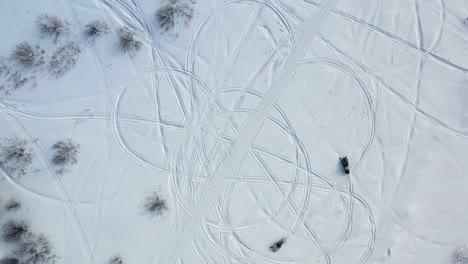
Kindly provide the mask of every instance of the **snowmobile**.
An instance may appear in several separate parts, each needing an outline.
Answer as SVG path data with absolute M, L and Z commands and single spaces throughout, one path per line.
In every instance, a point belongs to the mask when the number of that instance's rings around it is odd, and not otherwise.
M 349 163 L 348 159 L 345 155 L 345 157 L 341 157 L 339 158 L 343 166 L 344 170 L 346 174 L 350 174 Z
M 281 239 L 269 248 L 274 252 L 277 252 L 282 246 L 286 241 L 286 238 L 283 238 Z

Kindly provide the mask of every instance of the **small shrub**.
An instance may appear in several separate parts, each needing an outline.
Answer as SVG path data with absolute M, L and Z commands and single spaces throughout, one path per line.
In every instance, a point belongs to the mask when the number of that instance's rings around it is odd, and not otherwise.
M 20 201 L 19 201 L 15 199 L 13 199 L 9 200 L 5 205 L 4 208 L 8 211 L 15 211 L 21 208 L 21 204 Z
M 171 30 L 175 27 L 175 23 L 177 12 L 176 7 L 169 5 L 167 5 L 162 7 L 156 11 L 156 18 L 158 22 L 160 27 L 166 32 Z
M 157 191 L 154 191 L 150 196 L 146 197 L 145 202 L 143 206 L 144 210 L 154 216 L 162 215 L 164 212 L 168 210 L 167 202 L 161 197 Z
M 0 164 L 8 173 L 13 174 L 18 176 L 22 176 L 26 174 L 33 160 L 33 153 L 29 141 L 25 140 L 22 140 L 15 138 L 7 140 L 6 146 L 2 146 L 2 151 L 0 154 L 1 159 Z
M 55 143 L 52 147 L 55 151 L 55 153 L 51 161 L 56 165 L 61 168 L 56 171 L 60 174 L 62 174 L 66 171 L 66 167 L 76 164 L 78 155 L 80 149 L 80 145 L 76 142 L 71 139 L 62 140 Z
M 57 257 L 53 252 L 53 248 L 48 238 L 41 234 L 42 235 L 32 235 L 27 239 L 20 242 L 15 252 L 16 255 L 20 257 L 20 259 L 24 260 L 24 263 L 33 264 L 51 264 L 56 263 Z
M 29 230 L 29 226 L 25 221 L 21 220 L 10 220 L 4 224 L 2 231 L 2 239 L 6 242 L 12 243 L 16 243 L 22 241 L 26 236 L 30 235 Z
M 0 259 L 0 264 L 17 264 L 19 263 L 19 259 L 10 257 L 5 257 L 7 258 Z
M 453 259 L 453 264 L 467 264 L 468 262 L 468 247 L 465 245 L 463 245 L 454 250 L 452 257 Z
M 42 14 L 44 15 L 39 16 L 37 20 L 37 25 L 40 32 L 43 37 L 49 37 L 53 38 L 54 42 L 57 42 L 59 38 L 66 36 L 70 33 L 70 31 L 69 24 L 65 21 L 56 16 L 50 16 L 46 14 Z
M 19 64 L 27 68 L 39 66 L 44 64 L 44 58 L 45 50 L 36 45 L 35 47 L 26 42 L 22 42 L 24 43 L 17 44 L 14 49 L 11 56 L 14 61 Z
M 121 257 L 117 255 L 113 257 L 108 261 L 108 264 L 124 264 L 124 263 Z
M 142 46 L 142 42 L 137 39 L 134 31 L 133 31 L 126 27 L 122 27 L 119 31 L 119 36 L 120 46 L 124 52 L 135 52 L 140 50 Z
M 185 1 L 171 0 L 168 4 L 160 8 L 156 12 L 156 19 L 159 25 L 164 31 L 168 32 L 174 29 L 178 21 L 182 22 L 187 26 L 192 19 L 194 13 L 194 9 L 190 6 L 196 2 L 194 1 Z
M 81 48 L 74 42 L 70 42 L 58 48 L 54 53 L 49 64 L 49 69 L 50 73 L 58 78 L 64 75 L 69 71 L 75 67 L 76 63 L 79 58 L 81 52 Z
M 86 25 L 86 29 L 85 32 L 89 37 L 93 38 L 93 39 L 98 37 L 109 33 L 110 32 L 110 28 L 108 24 L 106 22 L 97 20 L 92 22 L 91 22 Z

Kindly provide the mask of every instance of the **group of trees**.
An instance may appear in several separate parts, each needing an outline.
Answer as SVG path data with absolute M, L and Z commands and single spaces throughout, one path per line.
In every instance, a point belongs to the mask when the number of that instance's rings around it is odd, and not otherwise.
M 32 143 L 27 140 L 15 138 L 8 138 L 0 146 L 0 165 L 4 171 L 13 176 L 19 177 L 28 173 L 33 163 L 34 155 Z M 76 164 L 80 148 L 80 145 L 72 139 L 63 140 L 57 141 L 52 147 L 54 154 L 51 160 L 56 167 L 57 173 L 62 174 L 66 171 L 68 167 Z
M 9 58 L 0 58 L 0 76 L 3 80 L 0 84 L 0 92 L 11 95 L 11 91 L 28 85 L 32 88 L 37 87 L 37 76 L 46 72 L 52 76 L 58 78 L 63 76 L 74 68 L 78 61 L 82 50 L 77 40 L 70 40 L 72 29 L 71 25 L 65 20 L 55 15 L 43 14 L 36 19 L 36 25 L 41 37 L 50 39 L 54 42 L 48 49 L 25 42 L 18 43 L 11 53 Z M 193 18 L 195 0 L 166 0 L 166 3 L 156 11 L 155 16 L 158 25 L 165 32 L 169 32 L 173 33 L 175 27 L 180 24 L 188 25 Z M 141 49 L 143 44 L 135 31 L 124 26 L 118 29 L 118 40 L 119 46 L 124 53 L 128 53 L 133 55 Z M 111 33 L 111 27 L 105 21 L 99 20 L 94 20 L 85 25 L 83 31 L 84 35 L 90 39 L 92 43 L 98 38 Z
M 12 245 L 13 247 L 12 251 L 5 256 L 0 256 L 0 264 L 55 264 L 58 257 L 53 252 L 53 247 L 47 236 L 33 232 L 29 224 L 26 220 L 17 218 L 11 218 L 5 222 L 1 228 L 0 239 L 4 242 Z M 21 202 L 16 199 L 11 199 L 0 208 L 5 211 L 0 213 L 3 217 L 6 213 L 15 211 L 21 209 Z
M 7 243 L 13 246 L 12 250 L 8 253 L 3 252 L 3 255 L 0 255 L 0 264 L 55 264 L 60 258 L 54 253 L 54 249 L 50 240 L 46 235 L 33 232 L 30 225 L 26 220 L 19 218 L 11 218 L 2 225 L 0 231 L 0 239 L 5 243 Z M 14 198 L 9 200 L 2 206 L 0 208 L 0 215 L 4 216 L 9 212 L 13 212 L 20 209 L 22 205 L 20 201 Z M 121 256 L 115 255 L 108 260 L 107 264 L 125 264 Z
M 36 23 L 38 31 L 41 37 L 50 39 L 52 44 L 48 49 L 26 42 L 22 42 L 16 45 L 8 58 L 0 58 L 0 76 L 5 80 L 0 85 L 0 92 L 8 93 L 12 90 L 22 87 L 29 83 L 34 88 L 37 84 L 37 75 L 43 72 L 47 72 L 56 78 L 60 78 L 73 69 L 79 60 L 82 49 L 78 43 L 69 39 L 72 31 L 71 25 L 65 20 L 53 15 L 43 14 L 37 18 Z M 13 249 L 8 256 L 0 256 L 0 264 L 52 264 L 57 262 L 58 257 L 54 254 L 52 244 L 47 236 L 32 231 L 29 222 L 23 219 L 12 218 L 4 223 L 0 231 L 0 238 L 6 243 L 13 244 Z M 18 177 L 25 175 L 31 170 L 35 157 L 32 142 L 24 139 L 10 138 L 0 143 L 0 168 L 9 174 Z M 155 15 L 158 25 L 166 32 L 171 32 L 180 23 L 187 25 L 192 20 L 194 13 L 192 5 L 196 4 L 194 0 L 168 0 L 167 4 L 158 9 Z M 77 163 L 80 145 L 72 139 L 65 139 L 57 142 L 50 147 L 54 153 L 50 160 L 59 174 L 63 174 L 69 167 Z M 123 25 L 118 31 L 119 46 L 123 52 L 133 54 L 141 49 L 143 44 L 135 31 Z M 143 210 L 152 216 L 159 216 L 168 210 L 168 203 L 161 195 L 159 191 L 154 191 L 144 199 Z M 112 32 L 111 27 L 105 21 L 95 20 L 85 25 L 83 34 L 93 42 L 97 39 Z M 6 212 L 11 212 L 21 209 L 22 205 L 18 199 L 11 199 L 0 208 Z M 122 258 L 117 255 L 109 259 L 108 264 L 124 264 Z
M 37 18 L 36 25 L 40 35 L 43 38 L 51 39 L 52 43 L 47 49 L 40 46 L 31 44 L 27 42 L 21 42 L 14 47 L 9 57 L 0 57 L 0 77 L 2 80 L 0 83 L 0 92 L 7 95 L 11 94 L 12 91 L 29 85 L 32 89 L 37 86 L 37 77 L 46 73 L 56 78 L 60 78 L 73 69 L 76 65 L 83 50 L 78 43 L 79 41 L 70 39 L 71 31 L 71 25 L 66 21 L 57 16 L 44 14 Z M 119 40 L 120 46 L 124 52 L 133 53 L 141 49 L 142 45 L 141 41 L 137 39 L 135 32 L 123 26 L 119 32 Z M 92 44 L 99 37 L 103 36 L 110 33 L 110 26 L 105 22 L 98 19 L 87 24 L 84 29 L 84 35 L 91 39 Z

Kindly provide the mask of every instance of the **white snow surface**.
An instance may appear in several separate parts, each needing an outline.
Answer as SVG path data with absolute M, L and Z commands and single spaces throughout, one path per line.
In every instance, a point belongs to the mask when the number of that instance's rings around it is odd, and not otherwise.
M 0 95 L 0 139 L 17 138 L 29 140 L 33 148 L 33 162 L 28 174 L 18 177 L 0 166 L 0 226 L 12 219 L 26 219 L 35 233 L 45 234 L 51 242 L 58 263 L 77 264 L 107 263 L 112 256 L 120 255 L 126 264 L 333 263 L 354 264 L 377 263 L 468 263 L 468 251 L 465 261 L 453 259 L 453 252 L 468 242 L 468 162 L 462 157 L 468 149 L 468 0 L 199 0 L 192 5 L 195 17 L 186 25 L 180 22 L 171 33 L 163 32 L 156 21 L 155 12 L 168 2 L 149 0 L 2 0 L 0 4 L 0 56 L 7 60 L 17 44 L 23 42 L 40 45 L 49 54 L 58 46 L 73 41 L 82 48 L 75 67 L 59 79 L 43 71 L 35 72 L 37 85 L 22 87 Z M 70 137 L 81 145 L 77 163 L 60 175 L 52 161 L 54 143 Z M 40 14 L 56 15 L 69 23 L 71 33 L 57 42 L 41 37 L 35 24 Z M 123 53 L 118 46 L 118 29 L 123 26 L 132 29 L 143 43 L 142 49 L 134 54 Z M 153 217 L 143 209 L 145 198 L 156 190 L 168 202 L 168 211 Z M 97 19 L 105 21 L 111 26 L 111 33 L 92 41 L 84 35 L 85 24 Z M 14 245 L 0 240 L 0 259 L 14 255 Z M 22 207 L 16 211 L 4 209 L 11 198 L 21 201 Z M 344 155 L 350 159 L 351 174 L 345 174 L 339 160 Z M 270 245 L 284 237 L 287 241 L 278 252 L 271 252 Z M 0 75 L 0 87 L 9 80 Z

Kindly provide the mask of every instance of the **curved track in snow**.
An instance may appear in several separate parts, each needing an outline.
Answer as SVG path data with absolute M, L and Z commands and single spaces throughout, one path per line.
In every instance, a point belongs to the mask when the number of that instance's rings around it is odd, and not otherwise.
M 34 144 L 36 154 L 40 159 L 60 197 L 51 197 L 25 187 L 13 178 L 6 174 L 11 183 L 31 195 L 63 203 L 80 243 L 87 263 L 94 264 L 92 253 L 73 206 L 91 204 L 87 201 L 71 201 L 44 152 L 17 118 L 46 121 L 85 120 L 101 120 L 111 122 L 116 141 L 127 156 L 149 170 L 171 176 L 172 191 L 177 203 L 178 209 L 169 235 L 164 242 L 162 254 L 155 264 L 183 263 L 182 257 L 185 250 L 192 250 L 201 263 L 217 263 L 206 249 L 205 242 L 226 262 L 253 263 L 260 261 L 267 263 L 332 263 L 333 258 L 345 257 L 348 251 L 360 251 L 360 258 L 351 263 L 364 263 L 373 251 L 376 233 L 376 225 L 372 208 L 363 197 L 355 192 L 351 176 L 346 176 L 332 183 L 327 176 L 313 168 L 307 150 L 284 111 L 276 102 L 297 72 L 296 67 L 324 67 L 341 73 L 350 80 L 365 103 L 366 115 L 366 135 L 353 166 L 355 170 L 361 168 L 373 143 L 383 144 L 374 130 L 381 87 L 403 103 L 414 112 L 412 136 L 416 114 L 449 134 L 467 139 L 468 132 L 453 127 L 419 107 L 419 80 L 426 60 L 437 63 L 448 69 L 465 75 L 468 69 L 444 59 L 433 52 L 441 43 L 446 15 L 445 1 L 440 0 L 440 19 L 435 36 L 429 46 L 425 47 L 417 0 L 415 0 L 414 13 L 417 20 L 417 44 L 412 43 L 356 17 L 333 8 L 336 0 L 324 0 L 320 4 L 310 0 L 304 0 L 315 11 L 305 19 L 294 12 L 285 1 L 277 0 L 264 1 L 240 0 L 226 3 L 217 7 L 198 25 L 185 50 L 185 65 L 177 65 L 166 56 L 162 45 L 155 39 L 151 24 L 147 21 L 142 8 L 135 0 L 102 0 L 103 5 L 114 14 L 115 18 L 140 33 L 149 48 L 150 69 L 139 73 L 122 86 L 115 98 L 111 113 L 43 114 L 26 111 L 0 100 L 0 110 L 20 135 Z M 318 29 L 329 16 L 338 17 L 385 38 L 420 55 L 415 100 L 410 100 L 396 90 L 372 69 L 343 50 Z M 199 54 L 201 38 L 217 12 L 239 5 L 251 6 L 251 13 L 230 57 L 218 75 L 214 66 L 208 65 L 211 74 L 217 75 L 215 84 L 210 88 L 195 72 L 199 61 L 209 65 L 208 60 Z M 302 258 L 280 257 L 259 250 L 239 233 L 245 230 L 253 230 L 259 226 L 273 222 L 283 210 L 293 216 L 283 235 L 289 239 L 300 233 L 307 237 L 314 247 L 310 256 Z M 271 36 L 271 49 L 265 52 L 265 58 L 244 86 L 235 88 L 227 86 L 255 30 L 260 28 L 267 34 L 273 34 L 268 27 L 258 24 L 268 12 L 273 15 L 290 45 L 282 45 Z M 245 223 L 236 223 L 229 206 L 237 183 L 253 184 L 271 187 L 280 199 L 279 204 L 265 215 Z M 156 120 L 123 114 L 122 105 L 130 83 L 145 75 L 151 76 Z M 147 158 L 132 147 L 123 134 L 121 122 L 144 124 L 157 127 L 163 166 Z M 319 214 L 328 201 L 333 200 L 344 210 L 342 220 L 331 241 L 323 242 L 308 221 Z M 255 143 L 263 124 L 271 125 L 290 143 L 291 155 L 286 157 Z M 178 123 L 162 119 L 158 80 L 161 75 L 168 80 L 171 95 L 176 103 L 178 113 L 185 123 Z M 367 231 L 367 244 L 357 248 L 348 248 L 346 244 L 354 225 L 353 214 L 362 213 Z M 289 53 L 282 65 L 276 65 L 276 75 L 271 76 L 267 92 L 261 93 L 250 89 L 257 79 L 271 67 L 270 63 L 285 49 Z M 338 60 L 323 58 L 303 60 L 309 44 L 315 38 L 326 47 L 337 54 L 346 64 Z M 237 175 L 247 156 L 256 162 L 263 174 L 244 177 Z M 278 178 L 267 161 L 273 160 L 292 171 L 289 179 Z M 179 144 L 173 149 L 164 141 L 169 128 L 182 133 Z M 362 72 L 379 86 L 379 91 L 373 96 L 360 77 Z M 314 210 L 307 209 L 313 193 L 323 194 Z M 225 106 L 220 99 L 227 94 L 234 94 L 235 102 L 232 106 Z M 249 108 L 241 107 L 243 100 L 254 98 L 258 104 Z M 286 15 L 302 26 L 296 33 L 290 25 Z M 236 117 L 248 116 L 245 124 L 238 124 Z M 302 191 L 299 202 L 292 197 L 298 189 Z M 343 154 L 339 148 L 330 144 L 335 153 Z M 215 217 L 207 215 L 212 209 Z M 215 127 L 213 132 L 205 127 Z M 214 122 L 221 119 L 221 124 Z

